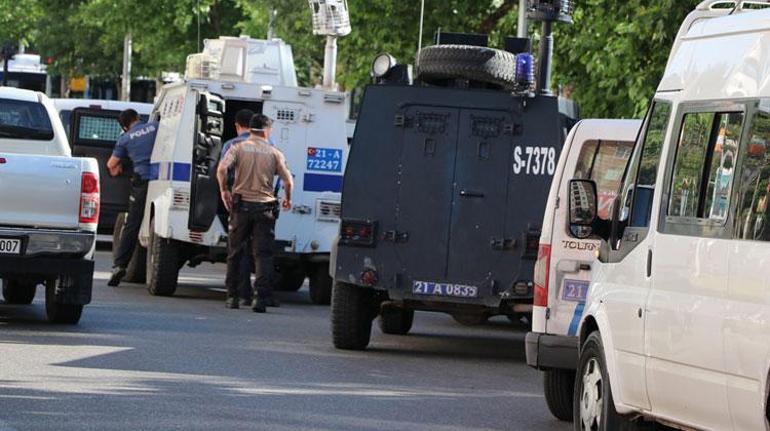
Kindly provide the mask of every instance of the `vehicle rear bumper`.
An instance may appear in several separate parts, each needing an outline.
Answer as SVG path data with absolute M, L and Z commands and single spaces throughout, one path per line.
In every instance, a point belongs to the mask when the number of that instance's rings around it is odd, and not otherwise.
M 22 240 L 22 258 L 27 259 L 38 256 L 49 255 L 80 257 L 87 255 L 93 248 L 96 237 L 95 232 L 80 231 L 46 230 L 40 229 L 0 227 L 0 237 L 11 238 L 18 238 Z
M 566 369 L 573 370 L 577 368 L 578 356 L 578 338 L 574 336 L 556 335 L 532 332 L 526 334 L 525 342 L 526 358 L 528 366 L 541 370 L 546 369 Z
M 38 283 L 64 276 L 64 282 L 56 284 L 54 293 L 56 303 L 73 304 L 86 304 L 91 303 L 94 266 L 94 262 L 88 259 L 40 256 L 36 257 L 16 256 L 0 256 L 0 277 L 5 278 L 14 276 L 31 280 Z

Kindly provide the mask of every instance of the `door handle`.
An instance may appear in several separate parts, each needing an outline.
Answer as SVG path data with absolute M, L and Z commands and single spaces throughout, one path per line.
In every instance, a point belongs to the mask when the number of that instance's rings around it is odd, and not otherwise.
M 648 278 L 651 277 L 652 267 L 652 250 L 648 249 L 647 259 L 646 270 L 646 274 Z
M 461 190 L 460 192 L 460 196 L 462 197 L 477 198 L 482 198 L 486 195 L 482 192 L 466 190 Z

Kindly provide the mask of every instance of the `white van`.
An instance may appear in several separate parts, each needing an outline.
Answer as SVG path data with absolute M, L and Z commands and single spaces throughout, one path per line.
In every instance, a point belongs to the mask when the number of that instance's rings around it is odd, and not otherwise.
M 734 430 L 767 430 L 770 359 L 770 283 L 766 270 L 770 255 L 770 12 L 768 2 L 736 2 L 726 9 L 716 9 L 727 2 L 706 1 L 690 17 L 710 9 L 723 11 L 726 16 L 706 19 L 688 19 L 677 40 L 623 178 L 620 194 L 599 250 L 599 260 L 578 329 L 580 352 L 574 400 L 575 429 L 613 430 L 637 428 L 639 416 L 687 429 Z M 597 224 L 595 186 L 589 179 L 570 181 L 570 224 L 576 228 Z
M 572 404 L 574 377 L 578 356 L 577 325 L 582 314 L 594 262 L 599 245 L 599 237 L 586 228 L 570 229 L 567 211 L 567 204 L 570 179 L 591 179 L 597 184 L 599 217 L 608 219 L 629 157 L 641 125 L 641 120 L 587 119 L 579 122 L 573 127 L 566 140 L 552 181 L 542 225 L 539 254 L 548 256 L 550 263 L 549 267 L 537 266 L 536 273 L 546 277 L 535 278 L 536 287 L 532 320 L 532 331 L 526 335 L 526 352 L 529 365 L 544 372 L 544 391 L 548 408 L 559 419 L 572 421 Z

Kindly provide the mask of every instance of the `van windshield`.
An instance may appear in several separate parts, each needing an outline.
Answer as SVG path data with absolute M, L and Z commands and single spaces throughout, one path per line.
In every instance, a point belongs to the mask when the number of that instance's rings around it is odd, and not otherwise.
M 54 136 L 53 128 L 46 110 L 42 104 L 38 102 L 34 102 L 0 98 L 0 138 L 38 140 L 52 140 Z

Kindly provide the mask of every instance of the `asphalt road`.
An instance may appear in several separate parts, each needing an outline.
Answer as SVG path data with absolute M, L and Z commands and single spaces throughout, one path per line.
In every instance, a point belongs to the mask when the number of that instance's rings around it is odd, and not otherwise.
M 526 366 L 523 342 L 525 330 L 499 318 L 482 327 L 464 328 L 443 314 L 417 313 L 413 329 L 409 336 L 388 336 L 375 327 L 369 351 L 361 352 L 335 351 L 330 342 L 328 307 L 310 305 L 306 288 L 296 293 L 278 295 L 284 305 L 261 316 L 247 309 L 231 310 L 224 309 L 224 266 L 204 265 L 194 270 L 185 269 L 175 298 L 151 298 L 142 285 L 124 284 L 117 288 L 107 287 L 109 253 L 98 252 L 93 303 L 87 307 L 78 327 L 54 326 L 45 323 L 41 288 L 33 306 L 0 306 L 0 431 L 27 430 L 238 430 L 242 429 L 289 430 L 567 430 L 571 427 L 550 417 L 543 399 L 540 374 Z

